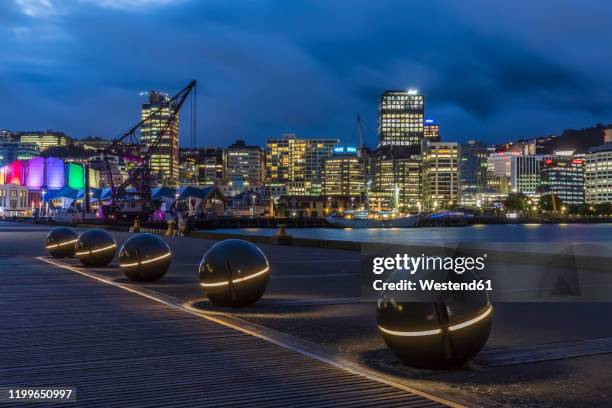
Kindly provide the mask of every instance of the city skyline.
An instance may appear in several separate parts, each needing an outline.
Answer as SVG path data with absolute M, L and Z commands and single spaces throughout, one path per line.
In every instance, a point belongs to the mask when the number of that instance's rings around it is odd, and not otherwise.
M 510 5 L 496 5 L 509 13 L 499 13 L 488 6 L 462 2 L 461 6 L 438 2 L 426 5 L 397 4 L 393 7 L 370 5 L 353 8 L 347 13 L 341 2 L 332 4 L 314 3 L 301 4 L 245 3 L 238 8 L 216 3 L 201 4 L 191 1 L 120 0 L 71 2 L 21 0 L 0 5 L 4 43 L 2 92 L 12 103 L 0 113 L 0 127 L 15 130 L 48 129 L 60 130 L 75 138 L 90 136 L 115 137 L 137 120 L 142 99 L 137 92 L 155 89 L 173 94 L 191 78 L 199 79 L 198 146 L 226 146 L 238 138 L 257 145 L 287 132 L 305 137 L 338 138 L 346 144 L 357 144 L 356 115 L 363 117 L 365 143 L 375 146 L 378 98 L 387 89 L 417 88 L 426 98 L 425 116 L 440 124 L 442 140 L 466 141 L 474 138 L 489 144 L 560 133 L 564 129 L 610 122 L 611 97 L 605 91 L 612 78 L 605 68 L 612 60 L 612 54 L 606 42 L 612 32 L 607 24 L 612 10 L 610 6 L 593 4 L 589 9 L 574 2 L 558 2 L 548 3 L 522 7 L 521 13 L 510 13 Z M 148 42 L 149 34 L 160 27 L 168 28 L 166 34 Z M 563 24 L 548 24 L 551 11 Z M 404 12 L 416 17 L 405 25 Z M 183 135 L 181 146 L 187 147 L 191 142 Z M 525 30 L 512 29 L 525 23 Z M 96 25 L 87 24 L 95 17 Z

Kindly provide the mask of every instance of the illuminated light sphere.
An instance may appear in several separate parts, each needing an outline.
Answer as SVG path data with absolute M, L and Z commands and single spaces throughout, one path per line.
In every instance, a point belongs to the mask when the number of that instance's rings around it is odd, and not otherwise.
M 156 281 L 162 278 L 168 270 L 172 259 L 172 254 L 170 248 L 162 239 L 155 235 L 147 233 L 144 233 L 133 236 L 124 243 L 119 252 L 119 260 L 120 266 L 124 273 L 130 280 L 144 282 Z
M 76 244 L 76 258 L 80 260 L 83 265 L 99 267 L 106 266 L 114 259 L 117 250 L 117 246 L 115 241 L 111 234 L 104 230 L 98 229 L 92 229 L 85 232 L 80 235 Z
M 491 330 L 493 311 L 486 291 L 422 291 L 383 291 L 378 302 L 378 327 L 387 345 L 400 359 L 403 364 L 412 367 L 430 369 L 445 369 L 464 365 L 477 355 L 484 346 Z M 428 272 L 420 271 L 413 275 L 403 270 L 395 270 L 386 282 L 414 281 L 419 288 L 417 280 L 432 279 L 438 282 L 470 282 L 477 278 L 475 274 L 467 271 L 460 275 L 454 272 L 438 271 Z
M 78 238 L 77 232 L 70 228 L 66 227 L 59 227 L 50 231 L 47 236 L 46 243 L 46 248 L 51 256 L 55 258 L 72 258 L 75 254 L 76 245 Z
M 239 239 L 228 239 L 217 243 L 206 252 L 200 264 L 199 271 L 200 284 L 210 301 L 218 306 L 226 306 L 235 307 L 252 305 L 262 297 L 268 284 L 270 272 L 270 266 L 264 254 L 255 244 Z

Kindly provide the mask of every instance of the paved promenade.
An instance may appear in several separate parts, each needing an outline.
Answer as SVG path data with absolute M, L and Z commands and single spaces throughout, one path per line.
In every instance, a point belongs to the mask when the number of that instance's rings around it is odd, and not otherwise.
M 294 407 L 331 406 L 433 407 L 441 405 L 407 391 L 342 369 L 229 327 L 218 324 L 181 310 L 39 261 L 2 257 L 0 261 L 0 335 L 2 347 L 0 354 L 0 386 L 77 386 L 77 406 L 125 407 L 164 406 L 172 407 L 199 406 L 238 406 L 245 407 L 290 406 Z

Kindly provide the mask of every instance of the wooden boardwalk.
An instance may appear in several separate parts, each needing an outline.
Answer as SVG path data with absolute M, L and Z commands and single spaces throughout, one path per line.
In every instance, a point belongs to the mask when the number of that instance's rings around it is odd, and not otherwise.
M 0 258 L 0 387 L 42 386 L 47 387 L 76 386 L 77 402 L 64 402 L 61 406 L 140 407 L 184 407 L 188 406 L 209 407 L 231 406 L 255 407 L 435 407 L 441 404 L 401 389 L 345 370 L 261 339 L 195 316 L 180 310 L 35 260 Z M 58 404 L 40 402 L 29 406 L 58 406 Z M 10 406 L 5 401 L 0 406 Z

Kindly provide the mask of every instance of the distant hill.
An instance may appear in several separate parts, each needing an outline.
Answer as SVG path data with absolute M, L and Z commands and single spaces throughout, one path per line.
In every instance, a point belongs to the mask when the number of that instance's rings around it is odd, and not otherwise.
M 578 130 L 569 129 L 565 130 L 557 137 L 551 138 L 542 144 L 541 151 L 537 153 L 549 154 L 555 151 L 566 150 L 571 150 L 575 149 L 577 153 L 585 153 L 590 147 L 602 145 L 604 142 L 604 130 L 608 128 L 612 128 L 612 124 L 607 125 L 599 124 L 594 127 L 591 127 Z

